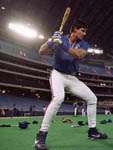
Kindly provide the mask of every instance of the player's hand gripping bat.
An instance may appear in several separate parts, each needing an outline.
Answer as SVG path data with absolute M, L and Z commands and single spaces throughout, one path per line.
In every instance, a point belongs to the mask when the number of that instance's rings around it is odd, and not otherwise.
M 59 31 L 55 32 L 55 34 L 53 34 L 57 37 L 52 41 L 58 44 L 62 44 L 62 42 L 60 38 L 59 37 L 61 33 L 66 22 L 68 18 L 71 11 L 71 8 L 69 7 L 67 7 L 64 14 L 62 21 L 60 26 Z

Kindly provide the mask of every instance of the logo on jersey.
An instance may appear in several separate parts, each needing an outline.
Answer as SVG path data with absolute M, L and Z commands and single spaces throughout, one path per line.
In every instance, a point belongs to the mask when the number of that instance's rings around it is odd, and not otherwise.
M 78 43 L 75 47 L 75 49 L 79 49 L 80 47 L 80 45 Z

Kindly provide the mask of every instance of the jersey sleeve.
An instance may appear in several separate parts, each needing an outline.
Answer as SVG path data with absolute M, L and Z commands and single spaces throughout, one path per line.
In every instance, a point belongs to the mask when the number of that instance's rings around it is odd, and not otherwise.
M 80 46 L 81 48 L 87 51 L 89 47 L 89 44 L 87 42 L 83 41 Z

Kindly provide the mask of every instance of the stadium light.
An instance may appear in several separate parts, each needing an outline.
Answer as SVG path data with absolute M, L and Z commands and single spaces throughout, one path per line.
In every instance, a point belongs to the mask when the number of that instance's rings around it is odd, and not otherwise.
M 98 49 L 94 49 L 90 48 L 88 50 L 89 53 L 98 54 L 103 54 L 103 50 Z
M 37 36 L 41 39 L 44 39 L 44 36 L 42 35 Z
M 33 30 L 21 24 L 11 23 L 10 22 L 8 27 L 10 27 L 8 28 L 26 37 L 31 38 L 36 38 L 37 37 L 37 33 Z
M 89 48 L 88 51 L 89 53 L 93 53 L 93 49 Z
M 3 10 L 5 10 L 5 7 L 3 6 L 0 8 Z
M 48 41 L 52 41 L 52 38 L 49 38 Z

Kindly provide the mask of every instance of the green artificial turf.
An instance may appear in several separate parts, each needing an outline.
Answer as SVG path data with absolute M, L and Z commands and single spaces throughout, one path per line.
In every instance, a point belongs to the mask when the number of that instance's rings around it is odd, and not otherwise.
M 86 124 L 85 126 L 72 128 L 71 126 L 73 125 L 77 125 L 77 122 L 81 120 L 85 122 L 87 121 L 87 117 L 77 116 L 79 117 L 67 116 L 58 116 L 55 118 L 56 122 L 53 122 L 49 131 L 46 143 L 48 147 L 48 150 L 113 150 L 113 122 L 105 124 L 100 124 L 100 121 L 106 119 L 110 119 L 113 121 L 113 115 L 97 115 L 97 127 L 101 133 L 102 132 L 103 132 L 108 134 L 109 138 L 105 140 L 89 140 L 87 137 L 87 133 L 88 127 Z M 6 119 L 1 118 L 0 120 L 0 124 L 18 124 L 18 122 L 27 121 L 31 123 L 27 129 L 21 129 L 18 127 L 0 127 L 0 150 L 31 150 L 35 149 L 31 146 L 33 146 L 37 131 L 40 127 L 42 117 L 37 117 L 33 118 L 4 118 Z M 62 117 L 67 118 L 71 118 L 73 121 L 73 123 L 62 123 Z M 36 120 L 40 123 L 36 124 L 32 124 L 32 120 L 33 121 Z

